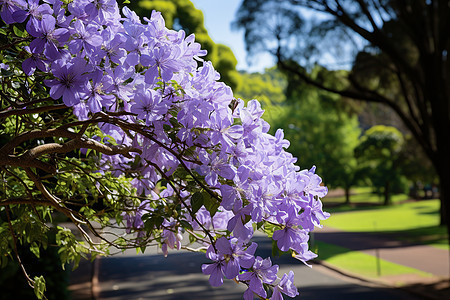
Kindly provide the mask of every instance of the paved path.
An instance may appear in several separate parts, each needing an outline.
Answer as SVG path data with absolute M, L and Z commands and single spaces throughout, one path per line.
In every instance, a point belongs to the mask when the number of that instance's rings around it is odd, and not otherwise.
M 99 259 L 98 266 L 97 300 L 144 299 L 178 300 L 185 299 L 225 300 L 242 299 L 242 294 L 245 288 L 242 284 L 237 284 L 227 279 L 223 286 L 218 288 L 211 287 L 208 282 L 208 276 L 203 275 L 200 270 L 201 263 L 208 262 L 203 254 L 183 252 L 171 252 L 166 259 L 161 255 L 136 255 L 129 251 L 129 254 Z M 287 272 L 292 269 L 295 273 L 295 284 L 299 288 L 301 295 L 300 299 L 341 299 L 350 300 L 355 299 L 416 300 L 421 298 L 400 290 L 376 286 L 368 286 L 357 281 L 351 281 L 319 265 L 309 268 L 291 257 L 283 256 L 273 261 L 280 266 L 280 273 Z M 271 244 L 269 240 L 258 236 L 256 240 L 259 245 L 257 254 L 265 257 L 271 254 Z M 85 300 L 90 299 L 89 295 L 74 296 L 73 300 Z
M 396 240 L 385 234 L 358 232 L 345 232 L 325 226 L 323 229 L 316 230 L 315 239 L 332 244 L 353 250 L 363 252 L 375 256 L 377 250 L 380 258 L 391 262 L 410 267 L 441 277 L 450 277 L 449 251 L 425 245 L 415 244 L 408 242 Z

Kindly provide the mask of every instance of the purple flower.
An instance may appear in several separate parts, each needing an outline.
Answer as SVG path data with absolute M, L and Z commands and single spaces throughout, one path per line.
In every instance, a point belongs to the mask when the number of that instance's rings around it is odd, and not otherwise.
M 251 271 L 248 271 L 238 275 L 239 280 L 247 281 L 249 285 L 249 289 L 253 292 L 262 297 L 266 299 L 267 294 L 263 287 L 263 283 L 272 284 L 277 278 L 278 266 L 276 265 L 272 266 L 270 258 L 264 259 L 264 261 L 261 257 L 257 256 Z
M 39 0 L 28 0 L 28 6 L 27 10 L 18 10 L 13 13 L 13 17 L 17 23 L 23 23 L 29 15 L 32 19 L 37 20 L 42 19 L 42 16 L 46 14 L 50 14 L 50 16 L 53 12 L 53 11 L 49 4 L 45 4 L 39 5 Z
M 182 249 L 181 248 L 181 241 L 183 238 L 181 234 L 180 228 L 175 227 L 176 223 L 177 222 L 171 221 L 173 222 L 169 222 L 166 220 L 164 220 L 163 224 L 162 224 L 164 228 L 161 237 L 162 246 L 161 247 L 165 257 L 167 257 L 168 253 L 168 248 L 172 249 L 176 248 L 178 250 Z
M 206 275 L 210 275 L 209 281 L 211 285 L 215 287 L 220 286 L 223 284 L 223 278 L 225 275 L 224 271 L 225 267 L 225 260 L 219 254 L 215 253 L 213 248 L 211 244 L 206 253 L 206 256 L 211 260 L 215 261 L 214 263 L 210 264 L 203 264 L 202 267 L 202 272 Z
M 100 112 L 102 109 L 102 107 L 110 108 L 115 102 L 115 96 L 106 94 L 105 90 L 111 85 L 110 78 L 103 76 L 103 72 L 100 70 L 96 70 L 91 74 L 92 80 L 89 84 L 89 92 L 86 101 L 88 105 L 89 109 L 92 113 Z
M 200 159 L 203 164 L 199 169 L 199 174 L 205 176 L 205 181 L 210 185 L 215 187 L 218 183 L 218 176 L 228 179 L 232 180 L 236 174 L 236 168 L 228 163 L 223 155 L 218 155 L 215 151 L 210 155 L 205 151 L 200 155 Z
M 253 210 L 251 214 L 252 218 L 255 222 L 260 222 L 264 218 L 266 218 L 276 213 L 277 207 L 276 208 L 277 197 L 281 191 L 279 187 L 273 182 L 269 178 L 265 178 L 259 181 L 252 184 L 253 191 L 252 198 L 248 200 L 253 204 Z
M 242 165 L 237 169 L 237 176 L 234 177 L 234 185 L 232 186 L 224 184 L 220 186 L 221 196 L 222 194 L 222 200 L 221 204 L 225 209 L 230 210 L 232 209 L 236 211 L 242 208 L 242 201 L 241 192 L 246 192 L 249 188 L 248 180 L 250 171 L 251 170 L 248 166 Z
M 119 13 L 118 6 L 116 0 L 94 0 L 85 7 L 85 11 L 87 15 L 91 16 L 91 18 L 98 17 L 101 24 L 109 23 L 115 19 L 119 19 Z
M 277 129 L 275 136 L 276 142 L 275 140 L 276 153 L 280 153 L 282 150 L 282 148 L 288 148 L 290 144 L 290 143 L 288 140 L 284 139 L 284 133 L 282 129 Z
M 145 74 L 145 81 L 150 84 L 154 83 L 156 78 L 160 75 L 162 79 L 166 82 L 172 79 L 174 72 L 180 71 L 180 63 L 176 60 L 180 54 L 180 49 L 174 45 L 172 48 L 166 47 L 161 47 L 153 50 L 152 55 L 145 55 L 147 54 L 141 56 L 141 64 L 144 66 L 149 66 L 149 67 Z
M 118 65 L 114 70 L 108 69 L 106 77 L 110 78 L 112 83 L 106 90 L 106 92 L 111 93 L 115 95 L 120 99 L 124 101 L 124 105 L 128 106 L 129 101 L 132 94 L 132 88 L 131 84 L 126 84 L 126 82 L 133 74 L 134 69 L 126 69 Z M 124 108 L 129 112 L 129 108 Z
M 59 99 L 62 95 L 64 104 L 70 107 L 78 104 L 87 93 L 88 90 L 87 85 L 86 74 L 88 71 L 86 63 L 83 59 L 75 59 L 70 62 L 59 60 L 53 63 L 52 68 L 52 72 L 56 79 L 48 80 L 44 80 L 45 84 L 50 87 L 50 95 L 54 100 Z
M 273 233 L 273 239 L 277 241 L 278 248 L 282 251 L 288 251 L 290 248 L 295 249 L 297 245 L 301 244 L 306 238 L 306 242 L 308 235 L 302 230 L 298 228 L 300 220 L 295 211 L 292 207 L 287 212 L 281 211 L 279 217 L 285 225 L 283 229 L 277 230 Z
M 12 24 L 16 22 L 15 17 L 14 19 L 13 14 L 17 11 L 25 9 L 27 7 L 27 3 L 23 0 L 0 0 L 0 16 L 3 21 L 7 24 Z
M 211 136 L 211 142 L 214 144 L 218 144 L 220 143 L 222 147 L 222 151 L 229 153 L 236 147 L 235 142 L 239 140 L 242 136 L 244 131 L 242 125 L 232 125 L 232 121 L 229 116 L 223 116 L 223 114 L 211 112 L 209 118 L 212 123 L 213 130 Z
M 245 251 L 241 242 L 237 239 L 232 239 L 231 241 L 224 237 L 220 237 L 216 242 L 216 247 L 219 254 L 223 256 L 225 261 L 224 270 L 225 275 L 228 279 L 232 279 L 236 277 L 239 273 L 241 267 L 248 269 L 251 268 L 255 260 L 254 255 L 257 245 L 256 243 L 252 243 Z
M 115 64 L 121 65 L 123 63 L 120 61 L 126 59 L 126 51 L 123 47 L 126 39 L 123 35 L 119 35 L 110 28 L 109 27 L 102 31 L 101 36 L 103 40 L 102 50 L 99 52 L 99 56 L 108 58 L 110 62 L 106 62 L 108 66 L 111 62 Z
M 28 32 L 34 37 L 37 37 L 30 43 L 30 48 L 33 53 L 41 53 L 43 48 L 43 52 L 46 57 L 51 60 L 55 60 L 61 57 L 60 51 L 58 48 L 60 44 L 68 40 L 70 35 L 68 30 L 64 28 L 55 28 L 56 22 L 55 18 L 51 15 L 46 14 L 42 16 L 42 20 L 38 20 L 32 19 L 27 23 L 26 27 Z
M 233 232 L 234 237 L 238 238 L 243 241 L 248 241 L 253 235 L 253 228 L 250 221 L 246 222 L 245 220 L 252 210 L 252 205 L 248 205 L 240 210 L 234 212 L 235 216 L 229 220 L 227 227 L 227 231 Z
M 42 71 L 47 71 L 47 68 L 43 60 L 44 58 L 41 54 L 33 53 L 31 51 L 29 47 L 25 45 L 24 49 L 29 53 L 31 53 L 31 57 L 30 57 L 26 59 L 22 62 L 22 68 L 27 75 L 30 75 L 34 73 L 36 69 L 37 68 Z
M 302 208 L 304 209 L 300 217 L 301 221 L 300 223 L 302 227 L 311 231 L 313 230 L 315 225 L 316 226 L 322 229 L 322 225 L 320 223 L 321 220 L 326 220 L 330 215 L 329 213 L 323 212 L 322 207 L 322 202 L 318 199 L 314 199 L 317 197 L 310 194 L 309 195 L 301 197 L 306 200 L 304 201 L 308 204 Z
M 162 118 L 164 114 L 168 111 L 168 108 L 162 100 L 161 95 L 157 92 L 150 89 L 145 89 L 147 90 L 137 92 L 134 97 L 134 103 L 131 107 L 131 112 L 137 114 L 138 119 L 144 120 L 147 125 L 149 125 L 154 121 Z
M 319 197 L 323 197 L 327 194 L 328 190 L 327 187 L 321 185 L 322 181 L 322 179 L 316 174 L 315 173 L 316 167 L 314 166 L 309 170 L 303 170 L 299 173 L 306 176 L 306 185 L 303 191 L 307 194 L 311 194 Z
M 57 26 L 65 28 L 69 27 L 69 25 L 72 20 L 75 16 L 73 15 L 66 16 L 67 10 L 66 12 L 65 5 L 62 1 L 58 0 L 47 0 L 45 1 L 53 5 L 54 17 L 55 15 Z M 81 1 L 79 0 L 80 1 L 75 1 L 70 3 L 68 7 L 70 12 L 70 10 L 71 4 L 75 4 L 79 6 Z
M 102 39 L 98 32 L 98 26 L 93 24 L 89 24 L 88 23 L 86 27 L 81 20 L 78 20 L 73 23 L 73 29 L 71 30 L 72 38 L 69 44 L 69 50 L 73 53 L 78 53 L 82 48 L 88 53 L 94 52 L 97 47 L 101 46 L 102 42 Z
M 126 213 L 122 213 L 122 217 L 126 220 L 127 224 L 127 233 L 131 233 L 131 229 L 138 230 L 143 228 L 144 227 L 144 223 L 142 220 L 142 216 L 147 213 L 151 212 L 153 210 L 150 206 L 150 200 L 146 200 L 142 202 L 136 210 L 134 214 Z
M 288 274 L 284 274 L 278 285 L 274 288 L 272 296 L 269 300 L 282 300 L 283 298 L 284 297 L 280 294 L 282 293 L 290 297 L 295 297 L 299 295 L 298 290 L 295 286 L 294 283 L 294 274 L 291 270 Z
M 306 262 L 311 260 L 317 257 L 317 254 L 314 253 L 308 249 L 308 245 L 307 240 L 306 242 L 299 244 L 294 250 L 298 253 L 292 256 L 305 264 L 306 266 L 310 267 L 312 266 L 306 263 Z M 308 237 L 310 236 L 305 235 Z

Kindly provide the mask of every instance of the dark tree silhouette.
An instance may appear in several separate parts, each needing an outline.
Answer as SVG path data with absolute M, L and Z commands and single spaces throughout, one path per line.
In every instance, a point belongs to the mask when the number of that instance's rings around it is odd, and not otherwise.
M 434 166 L 440 182 L 441 222 L 450 228 L 450 149 L 450 109 L 449 101 L 450 85 L 448 52 L 450 47 L 450 0 L 360 0 L 354 1 L 322 0 L 244 0 L 237 15 L 235 26 L 244 29 L 248 51 L 253 52 L 263 49 L 270 51 L 276 57 L 278 66 L 292 76 L 312 85 L 348 98 L 387 105 L 395 111 L 420 145 Z M 336 63 L 352 64 L 349 72 L 336 72 L 336 78 L 340 84 L 330 84 L 329 80 L 323 81 L 319 75 L 312 79 L 306 70 L 314 64 L 322 64 L 330 69 L 332 64 L 336 70 Z

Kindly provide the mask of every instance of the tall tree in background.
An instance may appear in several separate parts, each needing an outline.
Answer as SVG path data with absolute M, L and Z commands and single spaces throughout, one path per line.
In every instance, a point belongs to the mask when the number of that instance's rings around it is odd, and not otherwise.
M 232 51 L 228 46 L 221 44 L 216 44 L 209 35 L 204 25 L 204 17 L 202 11 L 196 8 L 190 0 L 160 0 L 156 1 L 144 0 L 139 1 L 131 1 L 127 5 L 139 15 L 149 17 L 153 10 L 160 11 L 164 18 L 167 27 L 177 30 L 184 30 L 187 35 L 194 33 L 197 40 L 208 53 L 204 59 L 212 62 L 215 68 L 220 74 L 221 78 L 220 81 L 223 81 L 233 89 L 236 89 L 239 83 L 239 74 L 236 70 L 237 61 Z
M 263 0 L 244 0 L 237 15 L 236 25 L 245 29 L 245 36 L 248 50 L 255 52 L 263 49 L 271 51 L 275 55 L 279 67 L 311 85 L 349 98 L 387 105 L 395 111 L 420 145 L 434 166 L 440 182 L 441 216 L 441 223 L 446 223 L 450 230 L 450 157 L 450 108 L 449 101 L 450 87 L 448 54 L 450 46 L 450 1 L 446 0 L 369 0 L 346 1 L 330 0 Z M 350 72 L 341 72 L 337 75 L 345 84 L 339 87 L 330 85 L 319 77 L 311 78 L 305 68 L 315 63 L 342 68 L 352 65 Z M 286 63 L 294 61 L 299 64 Z
M 284 128 L 286 137 L 292 142 L 290 148 L 291 153 L 298 157 L 304 167 L 309 167 L 317 163 L 319 171 L 323 172 L 326 185 L 332 188 L 344 188 L 347 204 L 350 204 L 350 189 L 357 183 L 359 168 L 353 152 L 358 145 L 360 133 L 359 123 L 356 115 L 348 113 L 340 107 L 341 101 L 340 97 L 313 87 L 308 86 L 288 79 L 286 104 L 284 114 L 274 120 L 273 124 L 275 128 L 280 127 Z M 316 69 L 311 72 L 312 77 L 320 71 Z
M 404 192 L 404 177 L 401 171 L 403 155 L 402 157 L 402 150 L 404 143 L 404 139 L 402 133 L 394 127 L 381 125 L 376 125 L 367 130 L 361 138 L 361 142 L 355 150 L 356 157 L 359 159 L 360 168 L 364 171 L 365 176 L 371 181 L 372 185 L 379 194 L 384 194 L 384 205 L 391 205 L 391 194 L 397 192 Z
M 242 83 L 234 95 L 247 100 L 255 98 L 260 99 L 262 107 L 265 111 L 264 116 L 270 125 L 273 133 L 279 128 L 283 129 L 286 138 L 292 142 L 288 148 L 294 156 L 298 157 L 302 168 L 309 168 L 317 164 L 317 171 L 323 173 L 326 185 L 332 188 L 343 188 L 346 195 L 346 204 L 350 203 L 350 188 L 355 185 L 358 179 L 359 170 L 354 151 L 359 142 L 358 138 L 360 134 L 359 123 L 355 114 L 350 114 L 341 107 L 342 102 L 339 96 L 321 90 L 292 80 L 275 67 L 266 69 L 264 73 L 241 73 Z M 319 70 L 315 69 L 312 74 L 317 74 Z M 303 99 L 297 102 L 296 99 Z

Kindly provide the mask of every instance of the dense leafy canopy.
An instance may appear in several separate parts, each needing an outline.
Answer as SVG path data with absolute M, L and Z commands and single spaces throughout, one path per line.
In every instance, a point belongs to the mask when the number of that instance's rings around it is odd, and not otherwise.
M 444 216 L 450 216 L 450 145 L 448 141 L 450 137 L 450 84 L 449 69 L 450 35 L 449 26 L 450 6 L 448 0 L 415 0 L 401 1 L 397 0 L 355 1 L 325 0 L 244 0 L 237 14 L 236 26 L 244 29 L 248 49 L 253 51 L 268 50 L 276 56 L 279 67 L 302 81 L 319 88 L 348 98 L 386 105 L 396 113 L 415 139 L 433 165 L 440 182 L 441 214 L 441 223 L 446 222 L 450 230 L 450 224 Z M 343 68 L 350 71 L 342 74 L 342 86 L 334 86 L 320 78 L 312 78 L 308 72 L 317 63 L 334 70 Z M 285 10 L 290 10 L 292 14 L 285 14 L 285 22 L 278 22 L 276 15 Z M 256 43 L 263 47 L 252 47 Z M 268 11 L 268 7 L 276 8 Z M 292 60 L 299 64 L 291 64 Z
M 361 131 L 357 116 L 353 113 L 348 112 L 348 106 L 342 107 L 343 100 L 339 97 L 291 79 L 276 68 L 266 69 L 263 74 L 256 73 L 250 74 L 242 72 L 241 77 L 242 83 L 235 93 L 244 99 L 258 98 L 266 112 L 266 119 L 273 128 L 283 128 L 286 138 L 291 141 L 290 152 L 301 158 L 302 164 L 306 166 L 311 166 L 317 163 L 319 172 L 325 176 L 327 186 L 334 188 L 340 187 L 347 191 L 349 196 L 350 188 L 358 183 L 360 170 L 355 157 L 354 151 L 358 144 Z
M 239 86 L 239 74 L 236 70 L 237 61 L 233 53 L 229 47 L 225 45 L 215 43 L 209 35 L 204 25 L 204 17 L 202 11 L 196 8 L 190 0 L 166 0 L 160 1 L 141 0 L 139 1 L 132 1 L 127 5 L 140 16 L 145 16 L 150 14 L 152 10 L 160 11 L 165 20 L 167 28 L 178 30 L 184 30 L 187 35 L 194 33 L 196 37 L 196 41 L 202 45 L 203 49 L 207 50 L 207 53 L 203 59 L 211 61 L 214 67 L 220 74 L 220 81 L 224 82 L 234 90 Z
M 248 286 L 243 298 L 252 299 L 253 295 L 282 299 L 281 293 L 293 297 L 298 293 L 293 283 L 293 272 L 277 277 L 278 266 L 272 266 L 270 258 L 254 257 L 257 244 L 251 241 L 254 230 L 259 229 L 271 236 L 281 251 L 290 251 L 295 257 L 304 262 L 317 256 L 308 249 L 309 233 L 329 215 L 323 212 L 320 198 L 326 195 L 327 189 L 313 167 L 309 170 L 302 170 L 294 164 L 297 159 L 284 150 L 290 145 L 280 129 L 273 135 L 268 134 L 270 125 L 261 118 L 264 112 L 257 100 L 251 100 L 245 106 L 219 78 L 211 63 L 201 59 L 206 53 L 190 34 L 167 29 L 160 13 L 155 11 L 143 21 L 126 6 L 121 13 L 115 0 L 75 0 L 68 3 L 57 0 L 1 0 L 0 13 L 3 23 L 0 30 L 0 114 L 1 122 L 0 175 L 3 179 L 0 194 L 0 258 L 3 262 L 15 257 L 27 277 L 26 266 L 20 263 L 17 245 L 26 245 L 38 256 L 41 247 L 55 246 L 48 243 L 47 234 L 52 231 L 63 263 L 79 261 L 82 256 L 108 255 L 114 249 L 138 248 L 143 251 L 147 245 L 159 245 L 166 256 L 170 249 L 192 249 L 192 244 L 197 241 L 212 263 L 203 265 L 202 272 L 209 275 L 212 286 L 222 285 L 224 277 L 236 280 Z M 43 277 L 27 278 L 39 298 L 43 297 L 45 282 Z M 75 226 L 75 231 L 57 223 L 57 218 L 64 218 Z
M 377 190 L 382 191 L 385 197 L 384 202 L 385 205 L 390 204 L 390 196 L 393 191 L 400 192 L 404 192 L 404 178 L 401 173 L 402 161 L 402 151 L 404 142 L 404 138 L 401 132 L 395 128 L 390 126 L 376 125 L 367 130 L 361 138 L 361 142 L 355 150 L 355 153 L 359 162 L 360 168 L 364 170 L 364 176 L 369 179 L 372 184 Z

